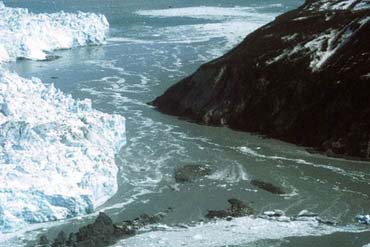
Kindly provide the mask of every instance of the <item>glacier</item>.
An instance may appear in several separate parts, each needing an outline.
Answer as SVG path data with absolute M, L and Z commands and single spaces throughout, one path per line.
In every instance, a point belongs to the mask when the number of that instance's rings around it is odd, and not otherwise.
M 115 163 L 115 156 L 125 143 L 125 117 L 115 114 L 107 114 L 93 109 L 90 99 L 76 100 L 57 89 L 52 85 L 45 84 L 37 78 L 26 79 L 3 68 L 2 63 L 14 61 L 18 58 L 41 60 L 47 59 L 54 50 L 87 45 L 99 45 L 105 42 L 109 24 L 105 16 L 91 13 L 72 13 L 34 14 L 23 8 L 8 8 L 0 1 L 0 203 L 0 233 L 17 231 L 32 223 L 52 221 L 90 213 L 116 193 L 118 168 Z
M 38 14 L 30 13 L 26 8 L 12 8 L 6 7 L 0 0 L 0 62 L 11 61 L 17 58 L 23 58 L 37 60 L 44 60 L 49 58 L 52 51 L 59 49 L 68 49 L 73 47 L 89 45 L 97 45 L 105 43 L 106 35 L 109 29 L 109 24 L 105 16 L 100 14 L 79 12 L 77 13 L 66 13 L 62 11 L 57 13 L 45 14 Z

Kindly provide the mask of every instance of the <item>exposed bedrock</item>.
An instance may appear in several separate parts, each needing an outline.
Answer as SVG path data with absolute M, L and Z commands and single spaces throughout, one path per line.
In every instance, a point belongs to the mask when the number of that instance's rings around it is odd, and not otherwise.
M 68 235 L 63 231 L 60 231 L 57 236 L 53 241 L 49 241 L 45 235 L 40 236 L 37 247 L 101 247 L 110 246 L 117 242 L 120 239 L 126 238 L 135 235 L 137 230 L 148 225 L 160 222 L 172 209 L 170 208 L 166 210 L 153 215 L 143 214 L 137 218 L 119 223 L 114 223 L 110 217 L 104 213 L 100 213 L 93 223 L 87 225 L 79 228 L 77 232 L 73 232 Z
M 192 75 L 177 83 L 152 102 L 161 112 L 183 117 L 201 124 L 227 126 L 239 130 L 258 133 L 274 138 L 317 149 L 330 155 L 349 156 L 369 159 L 370 153 L 370 3 L 366 1 L 340 1 L 310 0 L 299 8 L 279 16 L 272 22 L 262 27 L 246 37 L 242 43 L 222 57 L 203 65 Z

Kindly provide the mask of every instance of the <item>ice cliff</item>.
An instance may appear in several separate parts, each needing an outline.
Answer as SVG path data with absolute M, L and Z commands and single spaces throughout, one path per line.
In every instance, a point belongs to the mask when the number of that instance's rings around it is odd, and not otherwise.
M 46 85 L 36 78 L 26 79 L 4 69 L 0 67 L 0 232 L 7 232 L 17 230 L 28 224 L 62 219 L 88 213 L 114 195 L 117 190 L 117 169 L 114 156 L 125 142 L 125 120 L 123 116 L 106 114 L 92 109 L 90 100 L 74 100 L 70 95 L 66 95 L 52 85 Z M 48 59 L 49 54 L 54 50 L 86 45 L 101 45 L 105 40 L 109 24 L 103 15 L 79 12 L 74 14 L 61 12 L 52 14 L 33 14 L 26 9 L 5 7 L 0 1 L 0 63 L 21 58 L 40 60 Z

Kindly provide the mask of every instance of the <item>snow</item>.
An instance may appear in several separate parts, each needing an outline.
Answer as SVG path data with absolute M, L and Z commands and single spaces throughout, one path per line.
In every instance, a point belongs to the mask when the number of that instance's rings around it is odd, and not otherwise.
M 96 45 L 104 43 L 109 26 L 108 22 L 104 15 L 80 12 L 76 13 L 69 13 L 61 12 L 49 14 L 34 14 L 23 8 L 8 8 L 0 1 L 0 63 L 19 58 L 24 58 L 38 60 L 43 60 L 47 59 L 50 52 L 57 49 L 66 49 L 78 46 L 91 45 Z
M 333 45 L 333 44 L 337 37 L 337 30 L 331 30 L 328 33 L 320 35 L 316 38 L 306 43 L 303 47 L 310 50 L 312 55 L 311 54 L 312 59 L 310 64 L 310 68 L 314 71 L 318 71 L 333 54 L 335 54 L 336 50 L 341 46 L 337 46 Z M 324 50 L 321 48 L 325 45 L 323 44 L 328 44 L 328 48 Z M 350 32 L 347 37 L 347 38 L 351 36 Z
M 369 9 L 370 7 L 370 0 L 363 0 L 361 1 L 355 5 L 354 10 L 358 10 Z
M 365 25 L 370 21 L 370 17 L 363 17 L 363 18 L 355 20 L 349 23 L 341 29 L 329 29 L 319 34 L 310 37 L 306 40 L 302 42 L 295 45 L 294 47 L 281 50 L 279 54 L 265 62 L 267 66 L 268 65 L 272 64 L 282 59 L 289 58 L 297 54 L 301 54 L 309 56 L 311 59 L 309 66 L 312 72 L 316 72 L 321 70 L 321 69 L 332 56 L 341 48 L 346 45 L 353 35 L 361 29 Z M 290 40 L 295 37 L 295 33 L 291 35 L 287 35 L 280 38 L 285 42 Z
M 319 0 L 321 1 L 316 1 L 306 6 L 306 9 L 313 10 L 326 11 L 335 10 L 333 11 L 340 10 L 347 10 L 349 9 L 357 11 L 358 10 L 369 9 L 370 7 L 370 1 L 368 0 L 360 0 L 362 1 L 354 0 L 335 0 L 337 1 L 329 0 Z
M 11 232 L 20 230 L 29 224 L 57 220 L 89 213 L 116 193 L 118 168 L 115 164 L 115 155 L 125 143 L 125 120 L 123 116 L 106 114 L 92 109 L 90 100 L 74 100 L 70 95 L 66 95 L 52 85 L 46 85 L 36 78 L 26 79 L 2 68 L 1 63 L 13 61 L 18 58 L 25 58 L 39 60 L 47 59 L 52 50 L 70 48 L 85 45 L 98 45 L 105 42 L 109 24 L 103 15 L 79 12 L 74 14 L 61 12 L 52 14 L 30 14 L 27 9 L 6 7 L 0 1 L 0 232 Z
M 357 0 L 344 0 L 346 1 L 341 1 L 337 3 L 332 5 L 330 8 L 330 9 L 337 10 L 342 10 L 349 9 L 350 6 L 354 4 Z

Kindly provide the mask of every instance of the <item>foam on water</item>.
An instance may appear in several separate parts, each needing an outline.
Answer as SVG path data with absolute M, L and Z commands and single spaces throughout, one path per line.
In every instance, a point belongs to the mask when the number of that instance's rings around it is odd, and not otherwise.
M 350 170 L 346 170 L 342 168 L 333 166 L 331 165 L 327 165 L 309 161 L 299 158 L 291 158 L 282 156 L 272 155 L 265 155 L 260 153 L 256 151 L 251 148 L 245 146 L 234 148 L 237 150 L 242 153 L 247 155 L 250 156 L 262 159 L 278 160 L 283 161 L 291 161 L 297 164 L 304 165 L 308 165 L 314 167 L 328 170 L 334 173 L 349 177 L 353 180 L 367 182 L 369 181 L 365 179 L 366 174 L 362 173 L 364 172 Z
M 249 180 L 248 174 L 245 171 L 245 170 L 242 165 L 238 164 L 233 164 L 235 165 L 228 166 L 222 169 L 218 170 L 212 174 L 208 176 L 206 176 L 210 179 L 220 181 L 224 181 L 228 183 L 237 183 L 241 181 L 245 181 Z
M 289 237 L 316 236 L 327 235 L 336 232 L 342 232 L 360 231 L 351 227 L 334 227 L 320 224 L 315 220 L 292 221 L 288 220 L 280 221 L 279 218 L 276 220 L 272 220 L 260 218 L 246 217 L 232 219 L 231 221 L 221 220 L 204 224 L 203 223 L 185 228 L 181 228 L 162 226 L 162 230 L 143 233 L 128 239 L 119 242 L 116 247 L 126 246 L 139 247 L 178 247 L 185 246 L 200 247 L 233 246 L 246 244 L 255 242 L 263 239 L 278 240 Z
M 24 58 L 38 60 L 44 60 L 48 58 L 53 50 L 60 49 L 66 49 L 78 46 L 91 45 L 97 45 L 105 42 L 106 34 L 109 28 L 109 24 L 104 15 L 89 13 L 78 12 L 73 14 L 69 13 L 61 12 L 50 14 L 34 14 L 23 8 L 10 8 L 6 7 L 0 1 L 0 63 L 6 61 L 13 60 L 17 58 Z
M 170 26 L 157 29 L 153 31 L 152 36 L 161 38 L 157 42 L 162 42 L 188 44 L 198 42 L 205 42 L 217 38 L 225 40 L 226 44 L 222 51 L 209 49 L 209 53 L 211 53 L 213 58 L 221 55 L 225 50 L 230 49 L 238 43 L 249 33 L 270 21 L 275 17 L 277 13 L 262 13 L 257 11 L 258 8 L 248 7 L 225 7 L 200 6 L 196 7 L 174 8 L 167 9 L 141 10 L 136 12 L 136 14 L 150 17 L 151 18 L 179 18 L 184 17 L 207 20 L 210 22 L 199 24 Z
M 164 18 L 173 17 L 185 17 L 203 19 L 218 20 L 228 18 L 243 17 L 247 17 L 254 13 L 255 13 L 254 9 L 250 7 L 222 7 L 202 6 L 197 7 L 172 8 L 165 9 L 151 10 L 141 10 L 136 12 L 136 14 L 141 15 L 153 17 L 160 17 Z

